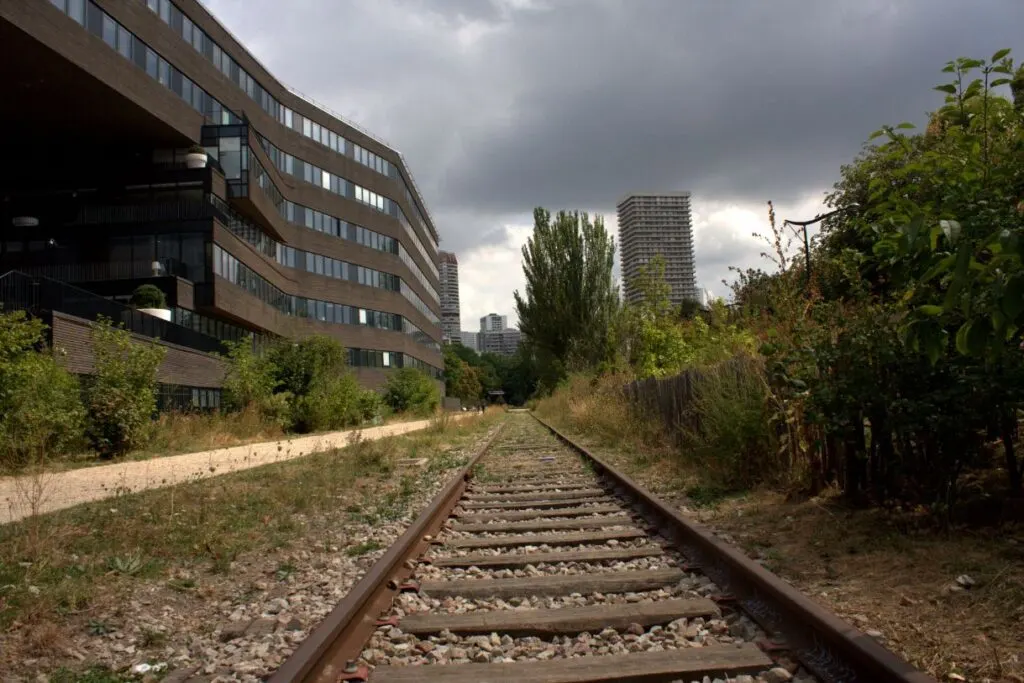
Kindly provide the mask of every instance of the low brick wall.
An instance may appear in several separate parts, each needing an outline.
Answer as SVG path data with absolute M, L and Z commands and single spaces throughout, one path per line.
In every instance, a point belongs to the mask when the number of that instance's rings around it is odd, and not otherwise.
M 214 355 L 132 333 L 132 338 L 141 343 L 158 344 L 166 348 L 167 352 L 157 374 L 158 381 L 162 383 L 193 387 L 218 388 L 222 386 L 226 368 L 223 361 Z M 93 353 L 90 321 L 85 319 L 54 311 L 51 323 L 51 344 L 55 351 L 63 354 L 67 369 L 75 374 L 91 374 L 93 370 Z

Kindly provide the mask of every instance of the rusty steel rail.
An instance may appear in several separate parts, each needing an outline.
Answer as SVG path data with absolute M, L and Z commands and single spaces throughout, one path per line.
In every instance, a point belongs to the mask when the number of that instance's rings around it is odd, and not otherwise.
M 346 680 L 366 680 L 367 672 L 356 668 L 355 663 L 364 645 L 377 626 L 377 615 L 383 612 L 403 587 L 402 583 L 412 575 L 411 560 L 421 555 L 430 544 L 430 536 L 434 535 L 449 516 L 465 490 L 473 467 L 490 447 L 503 429 L 502 424 L 450 482 L 434 498 L 399 539 L 386 552 L 270 678 L 268 683 L 335 683 Z
M 781 635 L 783 641 L 762 644 L 766 649 L 790 652 L 824 683 L 937 683 L 936 679 L 918 670 L 881 645 L 874 639 L 813 601 L 769 571 L 714 535 L 706 528 L 684 517 L 616 468 L 576 443 L 532 413 L 534 418 L 562 442 L 588 460 L 597 471 L 615 483 L 616 492 L 633 500 L 635 508 L 693 562 L 692 566 L 710 578 L 769 633 Z

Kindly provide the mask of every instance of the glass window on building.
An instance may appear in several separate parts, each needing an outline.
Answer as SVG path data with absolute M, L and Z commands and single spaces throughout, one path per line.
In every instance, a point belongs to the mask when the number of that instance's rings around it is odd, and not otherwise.
M 114 21 L 108 15 L 104 14 L 102 18 L 102 39 L 112 48 L 116 49 L 116 44 L 117 40 L 116 35 L 117 31 L 117 27 Z
M 243 167 L 242 161 L 241 138 L 237 137 L 223 137 L 218 140 L 219 145 L 218 158 L 226 178 L 236 180 L 240 178 Z

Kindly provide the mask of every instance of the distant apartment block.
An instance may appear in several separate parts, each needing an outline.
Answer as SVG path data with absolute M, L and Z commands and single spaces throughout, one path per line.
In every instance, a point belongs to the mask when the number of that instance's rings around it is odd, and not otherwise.
M 458 265 L 458 259 L 454 253 L 439 251 L 441 326 L 442 338 L 444 342 L 460 343 L 461 327 Z
M 480 318 L 480 333 L 491 332 L 498 332 L 507 328 L 507 316 L 492 313 Z
M 508 327 L 507 316 L 492 313 L 480 318 L 480 331 L 477 337 L 477 348 L 480 353 L 492 353 L 502 355 L 511 355 L 515 354 L 521 342 L 521 331 Z
M 513 355 L 517 352 L 522 340 L 522 336 L 519 330 L 512 328 L 506 328 L 502 330 L 491 332 L 481 332 L 478 337 L 480 348 L 480 353 L 492 353 L 500 355 Z
M 460 333 L 460 343 L 464 346 L 478 352 L 480 351 L 478 343 L 478 333 L 476 332 L 462 330 Z
M 685 300 L 700 300 L 700 293 L 697 289 L 689 191 L 658 193 L 630 193 L 618 203 L 617 209 L 624 298 L 627 303 L 637 303 L 640 294 L 631 290 L 630 283 L 657 254 L 662 254 L 666 264 L 665 278 L 671 289 L 669 299 L 677 306 Z

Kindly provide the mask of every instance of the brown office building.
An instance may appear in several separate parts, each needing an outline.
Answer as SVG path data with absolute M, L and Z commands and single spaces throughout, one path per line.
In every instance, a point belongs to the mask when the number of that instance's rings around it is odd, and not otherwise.
M 333 335 L 349 349 L 351 364 L 366 385 L 380 385 L 391 368 L 415 366 L 441 378 L 438 234 L 399 152 L 283 86 L 196 0 L 23 0 L 0 2 L 0 73 L 6 90 L 0 113 L 5 157 L 0 174 L 0 300 L 6 310 L 21 307 L 50 319 L 54 346 L 67 347 L 70 366 L 87 373 L 89 352 L 82 331 L 100 314 L 117 319 L 142 337 L 158 338 L 172 350 L 161 371 L 161 381 L 203 406 L 219 403 L 219 372 L 213 369 L 221 342 L 252 334 L 257 341 L 317 333 Z M 141 283 L 155 283 L 167 298 L 167 321 L 125 305 Z

